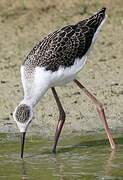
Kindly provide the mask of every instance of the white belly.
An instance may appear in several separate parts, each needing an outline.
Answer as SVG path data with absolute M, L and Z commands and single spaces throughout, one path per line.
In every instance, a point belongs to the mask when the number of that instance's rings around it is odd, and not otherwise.
M 53 72 L 49 71 L 45 71 L 44 68 L 38 67 L 36 67 L 35 74 L 36 77 L 39 78 L 44 78 L 44 83 L 47 83 L 48 85 L 48 87 L 60 86 L 65 84 L 75 79 L 76 75 L 81 69 L 85 63 L 87 58 L 87 56 L 83 56 L 82 59 L 76 59 L 74 63 L 71 67 L 63 68 L 65 67 L 60 67 L 58 70 L 58 71 Z
M 51 75 L 53 75 L 52 86 L 60 86 L 65 84 L 68 83 L 76 78 L 76 75 L 81 69 L 85 63 L 86 59 L 86 57 L 84 57 L 80 60 L 81 59 L 76 59 L 74 65 L 70 67 L 64 68 L 66 69 L 62 68 L 59 68 L 58 72 L 56 72 L 53 74 Z

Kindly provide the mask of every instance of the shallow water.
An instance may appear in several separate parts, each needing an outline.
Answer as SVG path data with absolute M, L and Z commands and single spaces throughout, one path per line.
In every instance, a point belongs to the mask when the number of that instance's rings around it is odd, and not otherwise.
M 51 152 L 51 148 L 53 143 L 53 139 L 52 137 L 48 139 L 39 137 L 31 136 L 26 139 L 26 143 L 24 156 L 24 160 L 20 160 L 19 153 L 20 147 L 19 136 L 16 134 L 0 134 L 0 180 L 4 180 L 9 179 L 9 180 L 22 179 L 26 179 L 33 180 L 37 179 L 46 180 L 84 180 L 107 179 L 105 180 L 114 179 L 123 179 L 123 145 L 122 136 L 115 135 L 115 141 L 118 145 L 116 152 L 111 150 L 105 136 L 103 135 L 94 135 L 82 136 L 73 134 L 68 136 L 63 136 L 59 144 L 57 154 L 53 155 Z

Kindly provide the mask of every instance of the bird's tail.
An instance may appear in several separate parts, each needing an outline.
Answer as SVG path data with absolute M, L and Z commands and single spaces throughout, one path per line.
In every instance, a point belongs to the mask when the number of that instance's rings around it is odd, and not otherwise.
M 104 6 L 101 10 L 89 18 L 88 17 L 88 22 L 87 20 L 86 25 L 90 27 L 91 28 L 95 29 L 96 32 L 97 29 L 105 18 L 106 18 L 106 9 Z

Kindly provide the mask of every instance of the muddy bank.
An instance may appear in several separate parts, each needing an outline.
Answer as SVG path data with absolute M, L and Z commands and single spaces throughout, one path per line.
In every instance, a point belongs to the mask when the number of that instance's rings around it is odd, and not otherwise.
M 56 0 L 52 1 L 48 0 L 38 1 L 30 0 L 29 2 L 24 1 L 21 4 L 19 0 L 9 2 L 6 0 L 1 0 L 0 3 L 0 108 L 0 132 L 17 132 L 18 130 L 12 118 L 11 114 L 16 106 L 22 98 L 23 95 L 20 77 L 20 66 L 24 58 L 34 45 L 38 41 L 50 32 L 65 25 L 74 23 L 88 16 L 103 6 L 108 7 L 108 18 L 102 30 L 99 35 L 94 47 L 83 70 L 79 73 L 78 78 L 105 106 L 107 118 L 111 128 L 114 130 L 122 129 L 123 125 L 123 81 L 122 77 L 123 73 L 123 67 L 122 52 L 123 46 L 122 39 L 123 19 L 122 21 L 123 14 L 122 10 L 123 4 L 123 0 L 118 0 L 117 3 L 110 0 L 106 1 L 103 0 L 97 1 L 92 0 L 91 2 L 86 1 L 72 0 L 65 1 L 65 0 L 58 1 Z M 91 131 L 101 131 L 103 128 L 102 124 L 99 119 L 95 108 L 87 97 L 72 83 L 69 83 L 66 87 L 58 88 L 57 89 L 59 95 L 67 114 L 65 127 L 64 128 L 64 132 L 78 131 L 82 131 L 86 132 Z M 31 132 L 39 132 L 45 134 L 53 133 L 57 121 L 58 115 L 57 108 L 50 90 L 45 95 L 41 102 L 38 105 L 36 109 L 35 117 L 29 130 Z

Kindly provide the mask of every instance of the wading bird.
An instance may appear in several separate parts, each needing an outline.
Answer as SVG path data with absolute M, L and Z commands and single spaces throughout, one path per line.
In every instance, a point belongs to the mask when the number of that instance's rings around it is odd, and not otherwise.
M 32 120 L 33 116 L 33 110 L 35 106 L 49 88 L 51 88 L 54 97 L 58 107 L 59 113 L 59 118 L 55 134 L 55 141 L 52 152 L 56 153 L 56 148 L 61 131 L 65 121 L 65 112 L 60 101 L 57 93 L 55 87 L 63 85 L 72 81 L 89 97 L 96 106 L 99 116 L 103 123 L 108 138 L 112 149 L 115 149 L 115 145 L 109 128 L 106 119 L 103 106 L 76 78 L 77 73 L 82 69 L 85 63 L 90 50 L 96 39 L 98 33 L 106 18 L 106 8 L 102 8 L 101 10 L 92 16 L 73 25 L 69 25 L 57 30 L 50 34 L 39 42 L 31 51 L 27 56 L 24 61 L 21 67 L 21 76 L 24 92 L 24 97 L 23 99 L 16 108 L 13 114 L 13 116 L 21 133 L 22 140 L 21 147 L 21 158 L 23 158 L 24 145 L 25 135 L 29 124 Z

